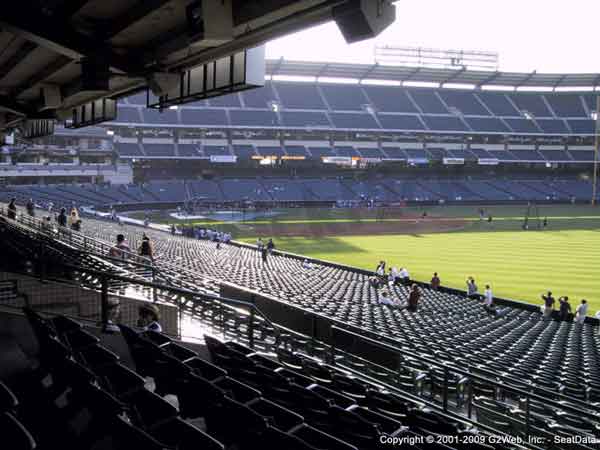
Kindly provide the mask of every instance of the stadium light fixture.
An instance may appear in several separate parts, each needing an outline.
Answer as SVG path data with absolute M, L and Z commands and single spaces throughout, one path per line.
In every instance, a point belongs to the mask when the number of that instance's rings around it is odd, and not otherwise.
M 598 112 L 596 111 L 591 111 L 590 116 L 591 119 L 595 121 L 598 119 Z
M 178 106 L 176 105 L 173 105 L 169 106 L 169 109 L 172 110 L 177 110 L 178 108 Z
M 532 114 L 527 111 L 522 111 L 523 113 L 523 117 L 524 115 L 525 119 L 529 120 L 533 120 L 533 118 Z
M 107 135 L 110 136 L 114 136 L 115 132 L 113 130 L 109 129 L 107 129 L 106 132 Z

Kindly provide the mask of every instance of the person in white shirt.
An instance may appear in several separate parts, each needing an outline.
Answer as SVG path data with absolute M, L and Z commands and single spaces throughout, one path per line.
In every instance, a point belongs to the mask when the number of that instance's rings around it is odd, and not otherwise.
M 407 287 L 410 283 L 410 276 L 408 271 L 406 268 L 402 267 L 400 270 L 399 275 L 403 284 Z
M 484 297 L 484 302 L 485 306 L 489 308 L 492 307 L 493 303 L 493 296 L 492 291 L 489 284 L 485 286 Z
M 588 307 L 587 300 L 583 299 L 582 299 L 580 305 L 576 308 L 576 312 L 575 321 L 577 323 L 583 324 L 587 315 Z
M 393 299 L 390 298 L 388 293 L 386 291 L 382 291 L 380 295 L 378 300 L 380 304 L 381 304 L 393 307 L 397 305 L 396 304 Z
M 490 285 L 486 285 L 485 287 L 484 294 L 484 310 L 489 314 L 496 317 L 497 313 L 493 304 L 493 294 Z
M 302 267 L 309 270 L 312 269 L 312 264 L 306 259 L 305 258 L 302 264 Z

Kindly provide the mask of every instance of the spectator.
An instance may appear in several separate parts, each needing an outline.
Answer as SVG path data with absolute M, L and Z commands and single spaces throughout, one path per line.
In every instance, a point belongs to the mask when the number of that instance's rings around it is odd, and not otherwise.
M 486 285 L 485 287 L 484 296 L 484 310 L 489 314 L 495 315 L 495 312 L 493 302 L 493 294 L 490 285 Z
M 154 262 L 154 259 L 153 248 L 150 241 L 149 237 L 144 234 L 142 238 L 142 241 L 138 249 L 138 255 L 139 255 L 150 260 L 150 261 Z
M 543 316 L 546 318 L 550 318 L 553 312 L 555 303 L 555 300 L 553 296 L 551 291 L 548 291 L 546 295 L 542 295 L 542 299 L 544 300 L 544 305 Z
M 143 328 L 146 331 L 154 331 L 160 333 L 162 332 L 162 327 L 159 322 L 160 317 L 160 313 L 158 309 L 155 305 L 151 304 L 147 304 L 140 307 L 139 310 L 138 326 Z
M 388 292 L 384 291 L 380 293 L 378 300 L 379 303 L 384 305 L 391 306 L 396 306 L 395 302 L 390 298 Z
M 467 282 L 467 297 L 473 299 L 479 299 L 480 297 L 478 292 L 478 288 L 473 277 L 468 277 Z
M 68 218 L 68 226 L 72 229 L 73 229 L 73 225 L 79 220 L 79 215 L 78 211 L 74 206 L 71 210 L 71 211 Z
M 305 258 L 302 264 L 302 268 L 305 269 L 310 270 L 312 269 L 312 265 L 311 262 L 306 259 Z
M 272 253 L 275 248 L 275 245 L 272 239 L 269 239 L 267 245 L 267 249 L 270 255 Z
M 583 324 L 587 315 L 588 307 L 587 300 L 583 299 L 582 299 L 580 304 L 576 309 L 575 323 Z
M 82 220 L 80 219 L 77 220 L 77 221 L 72 224 L 72 229 L 75 231 L 81 231 Z
M 59 214 L 57 217 L 57 222 L 60 227 L 66 227 L 67 225 L 68 220 L 66 210 L 63 206 L 63 209 L 62 207 Z
M 17 211 L 16 202 L 16 198 L 12 197 L 7 207 L 7 215 L 9 219 L 13 219 L 14 220 L 16 219 Z
M 268 260 L 268 255 L 269 253 L 267 248 L 265 247 L 267 246 L 263 246 L 261 250 L 261 257 L 264 264 L 266 264 Z
M 409 311 L 416 312 L 418 308 L 418 305 L 421 295 L 420 291 L 417 285 L 413 283 L 411 287 L 408 299 L 408 304 L 407 308 Z
M 385 267 L 386 265 L 385 261 L 380 261 L 376 269 L 376 274 L 380 277 L 384 277 L 385 275 Z
M 399 275 L 403 284 L 407 287 L 410 283 L 410 276 L 408 271 L 406 268 L 402 267 L 400 270 Z
M 378 289 L 379 288 L 381 283 L 381 279 L 377 276 L 373 276 L 369 278 L 369 283 L 374 289 Z
M 439 289 L 441 282 L 437 272 L 435 272 L 430 282 L 430 285 L 432 289 L 437 291 Z
M 257 239 L 256 246 L 259 252 L 262 252 L 263 246 L 264 248 L 264 242 L 263 244 L 262 238 L 258 237 L 260 238 Z
M 170 229 L 171 235 L 175 235 L 176 233 L 176 228 L 175 224 L 171 224 Z
M 50 215 L 45 217 L 43 218 L 42 225 L 42 229 L 45 231 L 53 232 L 53 228 Z
M 116 245 L 111 248 L 108 255 L 114 258 L 119 258 L 126 259 L 128 253 L 132 251 L 125 241 L 125 238 L 123 234 L 118 234 L 116 238 Z
M 569 320 L 571 313 L 571 306 L 569 302 L 568 296 L 564 296 L 559 298 L 559 318 L 561 321 L 565 321 Z
M 35 217 L 35 205 L 32 199 L 30 198 L 27 203 L 26 205 L 26 209 L 29 216 L 34 217 Z
M 77 211 L 77 208 L 73 207 L 71 210 L 71 214 L 69 214 L 69 217 L 67 221 L 69 228 L 74 229 L 75 229 L 76 225 L 75 224 L 80 220 L 79 217 L 79 211 Z

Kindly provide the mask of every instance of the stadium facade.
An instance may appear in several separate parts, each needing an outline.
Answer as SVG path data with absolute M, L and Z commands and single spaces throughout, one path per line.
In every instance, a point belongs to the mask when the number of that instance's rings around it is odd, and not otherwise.
M 498 201 L 590 201 L 592 192 L 598 77 L 590 75 L 547 75 L 366 65 L 305 63 L 280 60 L 267 62 L 268 79 L 265 87 L 159 111 L 147 108 L 147 95 L 143 93 L 120 100 L 116 121 L 79 130 L 59 129 L 53 137 L 3 148 L 0 172 L 4 185 L 22 185 L 3 192 L 3 198 L 12 195 L 42 197 L 33 184 L 55 184 L 50 190 L 67 202 L 106 204 L 114 203 L 175 202 L 200 197 L 216 202 L 241 201 L 268 202 L 354 200 L 369 198 L 379 202 Z M 87 185 L 79 199 L 65 183 L 102 184 L 103 188 Z M 190 180 L 183 186 L 173 180 Z M 142 186 L 123 189 L 134 183 Z

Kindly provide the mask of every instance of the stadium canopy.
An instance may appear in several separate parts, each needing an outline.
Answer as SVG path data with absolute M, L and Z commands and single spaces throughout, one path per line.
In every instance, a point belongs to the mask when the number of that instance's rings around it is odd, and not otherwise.
M 386 14 L 373 15 L 383 4 L 350 0 L 21 0 L 4 0 L 0 13 L 0 131 L 8 129 L 23 121 L 65 120 L 70 114 L 75 118 L 74 108 L 99 99 L 114 98 L 134 93 L 149 86 L 159 96 L 164 92 L 172 92 L 173 81 L 187 69 L 197 68 L 231 56 L 239 53 L 261 45 L 269 40 L 322 23 L 335 20 L 349 42 L 375 36 L 395 19 L 393 0 L 384 0 Z M 111 100 L 111 113 L 116 109 Z
M 529 88 L 549 88 L 553 89 L 572 88 L 595 88 L 600 86 L 600 74 L 556 74 L 531 72 L 527 73 L 473 70 L 457 67 L 456 69 L 400 66 L 373 64 L 358 64 L 292 61 L 283 59 L 267 61 L 267 74 L 274 76 L 299 77 L 309 77 L 341 79 L 407 82 L 432 83 L 441 85 L 448 84 L 472 85 L 477 88 L 484 86 L 496 87 Z

